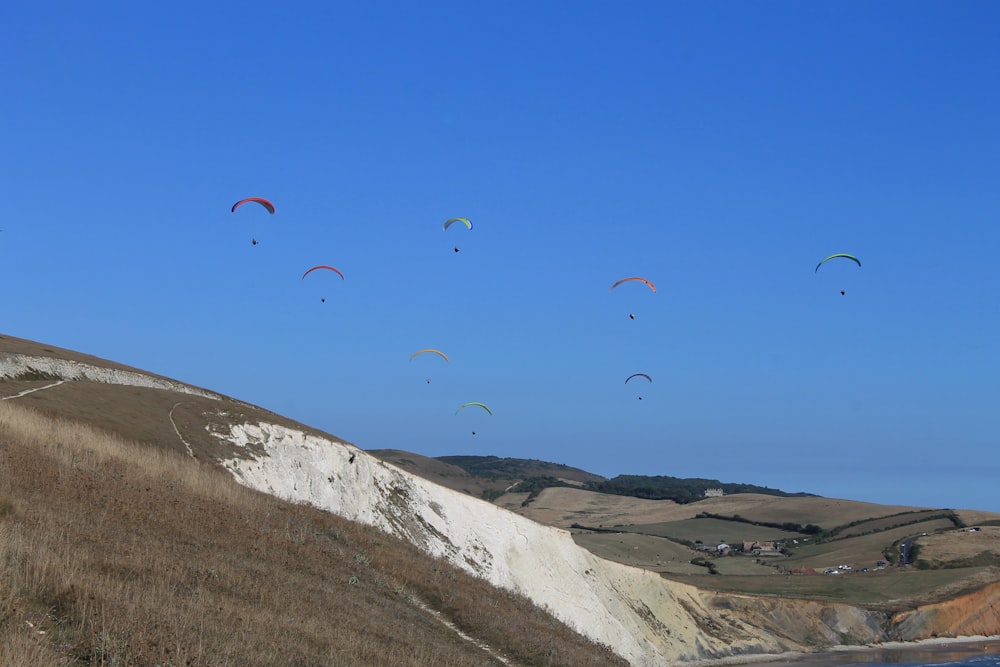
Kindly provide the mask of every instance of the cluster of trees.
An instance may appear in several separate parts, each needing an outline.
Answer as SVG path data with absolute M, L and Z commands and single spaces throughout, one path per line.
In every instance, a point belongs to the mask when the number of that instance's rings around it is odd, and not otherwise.
M 812 535 L 818 535 L 824 531 L 820 526 L 813 524 L 802 525 L 794 522 L 769 522 L 745 518 L 738 514 L 730 515 L 720 515 L 707 512 L 701 512 L 695 516 L 698 518 L 707 518 L 739 522 L 774 528 L 784 531 Z
M 562 464 L 552 463 L 538 460 L 507 457 L 462 455 L 438 456 L 438 460 L 461 468 L 471 475 L 482 478 L 494 480 L 501 479 L 513 479 L 553 474 L 569 479 L 601 479 L 600 476 Z
M 561 486 L 565 487 L 572 486 L 555 477 L 548 475 L 541 475 L 537 476 L 529 477 L 518 482 L 509 490 L 516 493 L 529 493 L 528 497 L 522 502 L 522 506 L 526 506 L 536 498 L 543 489 L 547 488 Z M 482 492 L 482 498 L 490 502 L 492 502 L 507 492 L 505 489 L 487 489 Z
M 681 503 L 687 503 L 703 500 L 705 488 L 721 488 L 725 494 L 744 493 L 753 493 L 787 497 L 813 495 L 804 493 L 788 493 L 780 490 L 748 484 L 726 483 L 715 480 L 696 478 L 681 478 L 665 476 L 620 475 L 612 479 L 585 483 L 585 488 L 598 492 L 657 500 L 666 499 Z
M 596 492 L 657 500 L 668 499 L 682 504 L 703 500 L 706 488 L 720 488 L 725 494 L 752 493 L 786 497 L 815 495 L 806 493 L 790 493 L 768 487 L 738 483 L 724 483 L 718 480 L 698 478 L 681 478 L 665 476 L 622 475 L 608 479 L 569 466 L 537 460 L 490 456 L 441 456 L 436 459 L 457 466 L 474 476 L 490 480 L 505 480 L 522 479 L 516 486 L 517 491 L 530 493 L 526 503 L 534 499 L 540 491 L 551 486 L 569 486 L 563 479 L 582 482 L 582 488 Z M 491 501 L 504 493 L 498 489 L 483 491 L 483 497 Z M 813 530 L 798 528 L 796 523 L 774 527 L 812 534 Z

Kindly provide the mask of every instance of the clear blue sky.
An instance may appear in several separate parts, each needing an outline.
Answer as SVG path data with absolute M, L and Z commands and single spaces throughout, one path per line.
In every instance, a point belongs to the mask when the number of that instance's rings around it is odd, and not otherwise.
M 0 91 L 0 279 L 5 285 L 0 332 L 95 354 L 232 395 L 319 427 L 365 448 L 400 448 L 428 455 L 485 454 L 553 460 L 602 474 L 697 476 L 876 502 L 1000 510 L 1000 281 L 996 267 L 1000 233 L 1000 4 L 993 2 L 786 2 L 54 3 L 11 0 L 0 4 Z M 269 198 L 278 212 L 251 205 L 230 213 L 233 202 L 252 195 Z M 610 293 L 611 283 L 628 275 L 649 278 L 657 293 L 631 282 Z M 816 262 L 833 253 L 854 253 L 863 265 L 835 259 L 815 273 Z M 346 280 L 324 271 L 300 277 L 314 263 L 337 266 Z M 495 415 L 472 409 L 454 412 L 463 401 L 484 401 Z M 473 230 L 441 225 L 456 215 L 473 220 Z M 427 346 L 445 351 L 450 364 L 433 355 L 409 356 Z M 653 384 L 624 378 L 648 372 Z

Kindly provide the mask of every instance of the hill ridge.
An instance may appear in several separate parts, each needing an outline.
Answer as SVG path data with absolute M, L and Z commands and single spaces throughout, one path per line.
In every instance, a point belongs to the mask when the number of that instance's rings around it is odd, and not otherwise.
M 42 379 L 83 380 L 100 383 L 162 389 L 218 400 L 223 397 L 219 394 L 176 381 L 157 377 L 146 372 L 99 366 L 78 361 L 22 354 L 0 353 L 0 378 L 29 380 Z

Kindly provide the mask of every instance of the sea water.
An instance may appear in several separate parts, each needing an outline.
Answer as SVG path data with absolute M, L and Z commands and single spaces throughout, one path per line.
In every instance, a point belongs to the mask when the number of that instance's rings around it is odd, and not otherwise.
M 966 650 L 924 651 L 909 649 L 900 651 L 878 652 L 869 659 L 860 658 L 856 656 L 842 663 L 843 667 L 853 666 L 866 667 L 976 667 L 1000 667 L 1000 654 L 977 652 L 972 649 Z M 994 646 L 989 650 L 995 650 Z
M 759 667 L 818 667 L 1000 667 L 1000 642 L 993 640 L 970 643 L 910 645 L 904 647 L 878 648 L 857 651 L 851 650 L 825 652 L 796 657 L 792 656 Z
M 929 662 L 925 661 L 912 662 L 912 657 L 893 662 L 873 662 L 851 663 L 855 665 L 862 665 L 865 667 L 899 667 L 903 666 L 916 667 L 1000 667 L 1000 655 L 978 655 L 961 659 Z

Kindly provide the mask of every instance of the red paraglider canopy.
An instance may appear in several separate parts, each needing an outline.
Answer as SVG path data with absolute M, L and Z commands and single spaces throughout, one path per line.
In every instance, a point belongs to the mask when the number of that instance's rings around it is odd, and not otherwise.
M 257 197 L 252 197 L 243 199 L 235 203 L 232 207 L 232 212 L 235 212 L 237 208 L 246 203 L 251 202 L 257 203 L 264 207 L 271 214 L 275 214 L 275 208 L 273 204 L 266 199 Z
M 303 279 L 310 273 L 316 270 L 323 269 L 329 270 L 334 272 L 344 279 L 344 276 L 342 272 L 336 268 L 328 265 L 319 265 L 313 267 L 309 269 L 304 273 L 302 277 Z

